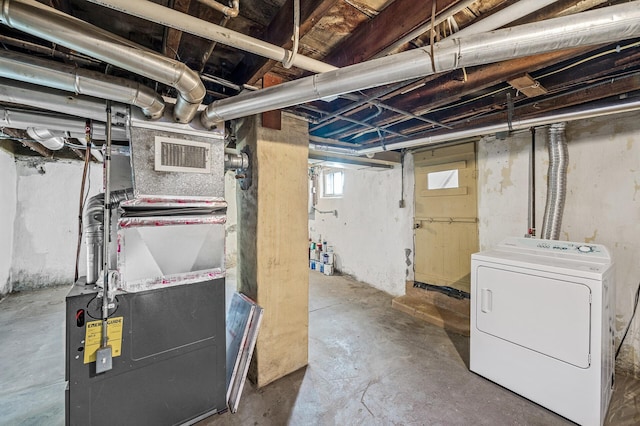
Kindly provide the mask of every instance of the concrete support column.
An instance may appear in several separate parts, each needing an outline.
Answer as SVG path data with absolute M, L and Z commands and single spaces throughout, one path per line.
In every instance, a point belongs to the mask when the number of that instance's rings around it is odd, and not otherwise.
M 249 146 L 252 169 L 252 183 L 250 189 L 237 191 L 238 211 L 238 289 L 255 300 L 264 308 L 264 315 L 249 376 L 260 388 L 306 365 L 308 361 L 308 232 L 307 199 L 308 126 L 306 122 L 290 115 L 282 114 L 282 130 L 262 128 L 260 116 L 245 118 L 238 124 L 237 138 L 240 149 Z

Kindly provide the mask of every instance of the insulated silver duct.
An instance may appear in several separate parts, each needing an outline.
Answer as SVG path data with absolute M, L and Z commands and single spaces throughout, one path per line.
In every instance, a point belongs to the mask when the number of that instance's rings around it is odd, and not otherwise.
M 0 101 L 20 105 L 28 106 L 45 110 L 90 119 L 101 122 L 105 119 L 105 101 L 80 95 L 74 95 L 63 91 L 7 79 L 0 78 Z M 113 104 L 112 108 L 114 112 L 112 124 L 121 126 L 128 124 L 129 108 L 123 104 Z
M 129 80 L 54 62 L 27 55 L 7 51 L 3 51 L 0 57 L 0 76 L 34 84 L 76 93 L 133 105 L 140 107 L 146 116 L 153 119 L 162 117 L 164 109 L 164 103 L 161 97 L 151 89 L 138 83 Z M 101 107 L 104 113 L 104 106 Z
M 566 123 L 557 123 L 550 126 L 548 132 L 548 144 L 549 160 L 547 192 L 547 198 L 546 202 L 541 235 L 541 239 L 557 240 L 559 239 L 566 194 L 567 173 L 568 161 L 568 152 L 567 143 L 565 137 L 565 129 Z
M 247 169 L 249 166 L 249 156 L 245 153 L 236 154 L 232 154 L 224 153 L 224 162 L 225 170 Z
M 198 107 L 206 94 L 205 88 L 197 74 L 182 63 L 154 53 L 125 44 L 121 39 L 106 31 L 33 0 L 1 0 L 0 22 L 13 28 L 58 44 L 174 87 L 178 90 L 179 94 L 173 113 L 174 119 L 179 122 L 190 122 L 197 112 Z
M 87 263 L 86 280 L 86 284 L 93 284 L 97 282 L 100 276 L 100 271 L 102 267 L 104 252 L 103 254 L 104 238 L 103 234 L 104 212 L 104 193 L 100 193 L 92 197 L 88 200 L 83 213 L 83 234 L 85 239 Z M 123 201 L 128 200 L 133 198 L 133 189 L 113 191 L 110 194 L 111 203 L 116 207 Z
M 90 198 L 85 206 L 83 214 L 83 232 L 85 240 L 87 261 L 86 280 L 86 284 L 93 284 L 97 282 L 100 276 L 100 271 L 102 263 L 103 247 L 104 194 L 101 193 Z
M 575 47 L 608 43 L 640 36 L 640 0 L 596 10 L 471 36 L 459 39 L 449 38 L 434 45 L 434 56 L 432 60 L 429 48 L 416 49 L 296 80 L 251 93 L 246 93 L 214 102 L 203 111 L 201 121 L 205 127 L 210 128 L 220 122 L 272 110 L 279 109 L 312 101 L 397 82 L 431 75 L 435 73 Z

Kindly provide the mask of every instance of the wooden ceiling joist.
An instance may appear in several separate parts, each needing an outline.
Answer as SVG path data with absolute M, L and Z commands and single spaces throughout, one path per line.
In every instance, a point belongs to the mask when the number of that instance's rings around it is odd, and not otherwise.
M 163 48 L 163 54 L 168 57 L 172 59 L 176 59 L 182 37 L 182 31 L 170 27 L 166 29 L 166 34 L 164 39 Z M 183 13 L 187 13 L 191 4 L 191 0 L 175 0 L 173 8 L 178 11 Z
M 431 19 L 433 0 L 422 1 L 418 7 L 415 0 L 396 0 L 369 21 L 359 26 L 344 42 L 339 44 L 323 61 L 339 67 L 347 66 L 367 60 L 391 45 L 397 40 L 405 36 L 418 27 Z M 459 0 L 441 0 L 436 3 L 438 15 Z
M 292 43 L 291 36 L 293 32 L 293 0 L 287 0 L 265 31 L 263 38 L 264 41 L 288 49 L 292 48 Z M 300 38 L 310 31 L 323 15 L 336 4 L 338 0 L 308 0 L 300 2 L 300 25 L 299 34 Z M 245 59 L 246 64 L 239 71 L 235 81 L 248 84 L 254 84 L 273 68 L 277 62 L 248 53 Z

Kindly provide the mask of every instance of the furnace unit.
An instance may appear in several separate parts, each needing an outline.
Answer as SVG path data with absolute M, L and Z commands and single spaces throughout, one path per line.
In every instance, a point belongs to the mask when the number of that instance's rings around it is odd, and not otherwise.
M 225 270 L 224 259 L 226 208 L 224 197 L 224 132 L 203 130 L 195 124 L 182 125 L 166 121 L 150 122 L 141 117 L 132 117 L 130 128 L 130 152 L 122 148 L 114 150 L 112 176 L 122 182 L 113 182 L 115 191 L 106 191 L 112 206 L 112 232 L 104 231 L 110 241 L 107 252 L 103 252 L 103 216 L 100 206 L 105 196 L 89 202 L 84 224 L 87 247 L 87 276 L 75 284 L 67 297 L 66 322 L 66 423 L 73 425 L 112 425 L 116 424 L 161 425 L 191 424 L 209 415 L 227 410 L 227 388 L 225 331 Z M 106 309 L 108 348 L 101 342 Z M 109 288 L 105 295 L 103 279 L 105 268 L 109 273 Z M 104 269 L 100 262 L 109 262 Z

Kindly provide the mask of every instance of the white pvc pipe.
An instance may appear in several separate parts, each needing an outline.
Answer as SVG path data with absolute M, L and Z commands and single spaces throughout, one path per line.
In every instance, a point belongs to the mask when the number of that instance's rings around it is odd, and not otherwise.
M 459 38 L 471 35 L 494 30 L 543 8 L 557 1 L 558 0 L 520 0 L 512 5 L 501 10 L 451 35 L 452 38 Z
M 210 128 L 220 122 L 321 99 L 401 81 L 427 76 L 440 72 L 576 47 L 609 43 L 640 36 L 640 0 L 592 11 L 504 29 L 457 39 L 450 38 L 435 44 L 433 50 L 435 56 L 432 61 L 430 48 L 416 49 L 292 81 L 251 93 L 241 94 L 231 98 L 213 102 L 202 113 L 201 121 L 205 127 Z
M 456 4 L 435 17 L 435 20 L 432 24 L 431 20 L 417 28 L 377 54 L 372 59 L 386 56 L 390 54 L 395 53 L 396 49 L 417 38 L 426 32 L 430 30 L 431 27 L 439 25 L 457 13 L 473 4 L 477 0 L 465 0 Z
M 291 55 L 290 51 L 283 48 L 203 20 L 150 1 L 134 0 L 87 0 L 90 2 L 100 5 L 191 34 L 261 56 L 281 62 L 285 60 Z M 314 72 L 326 72 L 336 69 L 336 67 L 302 55 L 296 55 L 291 64 L 303 70 Z

